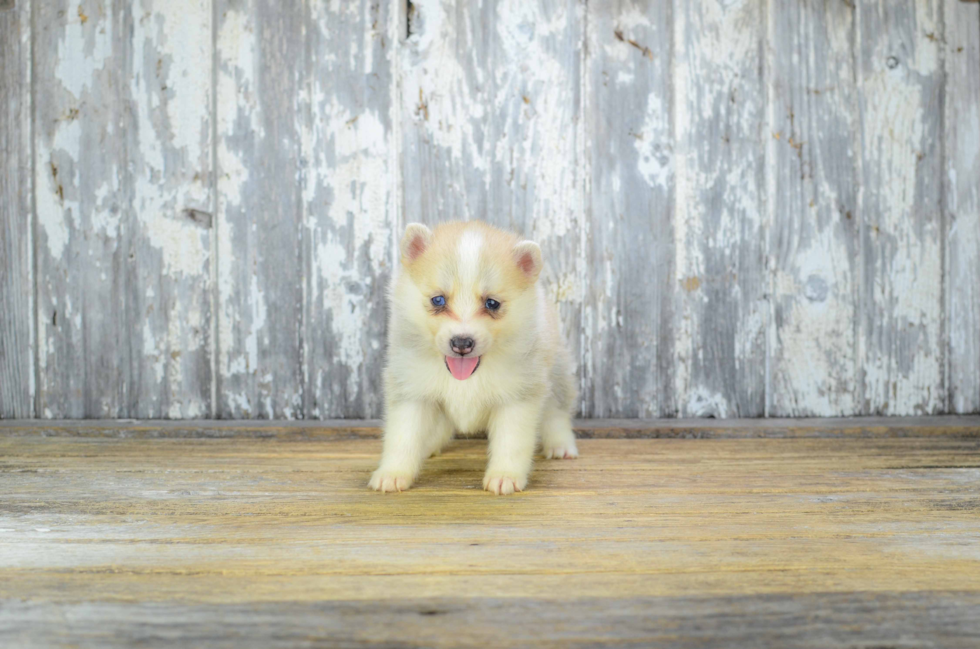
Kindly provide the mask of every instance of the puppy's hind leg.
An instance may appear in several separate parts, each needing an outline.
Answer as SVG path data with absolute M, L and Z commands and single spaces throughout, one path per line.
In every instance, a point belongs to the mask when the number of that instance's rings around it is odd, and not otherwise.
M 549 400 L 544 413 L 541 428 L 541 438 L 542 452 L 545 458 L 554 459 L 571 459 L 579 457 L 574 433 L 572 429 L 571 415 L 567 411 L 561 410 L 553 400 Z

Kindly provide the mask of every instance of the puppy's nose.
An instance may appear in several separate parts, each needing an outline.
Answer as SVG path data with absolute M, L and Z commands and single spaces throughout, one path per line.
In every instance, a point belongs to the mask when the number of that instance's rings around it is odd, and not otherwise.
M 461 355 L 465 355 L 471 352 L 475 345 L 473 338 L 457 336 L 452 338 L 450 342 L 453 351 Z

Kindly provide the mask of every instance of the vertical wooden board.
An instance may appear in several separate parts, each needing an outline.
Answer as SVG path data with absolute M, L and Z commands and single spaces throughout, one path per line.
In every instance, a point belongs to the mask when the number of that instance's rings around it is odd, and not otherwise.
M 126 162 L 130 173 L 133 227 L 136 232 L 132 257 L 136 278 L 130 280 L 136 307 L 126 335 L 141 338 L 140 360 L 132 379 L 136 402 L 129 415 L 139 418 L 194 418 L 210 416 L 212 383 L 211 296 L 212 287 L 210 270 L 213 220 L 212 167 L 212 10 L 210 0 L 145 0 L 132 8 L 132 59 L 127 80 L 132 98 L 127 108 L 134 123 Z
M 395 4 L 363 0 L 343 4 L 309 3 L 306 30 L 308 42 L 305 57 L 308 80 L 301 96 L 304 102 L 303 157 L 305 168 L 303 203 L 307 221 L 303 233 L 311 265 L 306 271 L 306 366 L 308 374 L 305 415 L 312 418 L 377 417 L 382 413 L 382 374 L 386 325 L 386 296 L 396 240 L 392 120 L 392 50 L 401 34 L 394 32 L 399 13 Z
M 437 0 L 412 3 L 409 21 L 411 34 L 401 50 L 401 136 L 404 221 L 436 222 L 454 219 L 481 219 L 536 240 L 541 245 L 547 266 L 542 280 L 559 307 L 563 330 L 574 359 L 579 356 L 581 306 L 584 292 L 582 171 L 580 167 L 582 6 L 577 0 L 486 3 L 481 5 Z
M 860 275 L 855 138 L 857 124 L 853 58 L 854 8 L 845 3 L 816 1 L 770 4 L 769 23 L 769 99 L 770 127 L 768 150 L 768 205 L 770 212 L 769 253 L 772 282 L 772 319 L 770 323 L 770 389 L 768 414 L 772 416 L 835 416 L 856 414 L 859 404 L 857 365 L 858 288 Z
M 748 417 L 764 415 L 766 384 L 766 334 L 768 318 L 764 205 L 765 173 L 763 135 L 766 113 L 766 88 L 763 75 L 765 22 L 762 3 L 752 0 L 678 2 L 674 9 L 674 110 L 676 177 L 675 224 L 676 279 L 671 289 L 676 291 L 675 325 L 676 397 L 680 416 Z
M 589 290 L 583 311 L 587 336 L 586 354 L 589 386 L 585 407 L 588 417 L 658 417 L 675 415 L 673 319 L 675 292 L 673 209 L 674 193 L 674 153 L 671 84 L 672 44 L 671 3 L 665 0 L 638 3 L 627 1 L 589 4 L 587 23 L 586 127 L 590 157 L 588 274 L 583 278 Z
M 39 368 L 38 411 L 44 417 L 197 417 L 210 411 L 209 281 L 210 217 L 210 7 L 203 1 L 142 3 L 138 5 L 47 0 L 36 3 L 35 87 L 38 321 Z
M 131 214 L 122 134 L 127 122 L 117 94 L 126 84 L 121 70 L 126 48 L 118 15 L 107 15 L 104 6 L 90 15 L 76 3 L 49 1 L 36 3 L 35 64 L 35 172 L 37 224 L 38 415 L 52 418 L 121 416 L 128 404 L 128 370 L 133 366 L 133 338 L 119 329 L 132 309 L 132 295 L 122 287 L 128 268 L 128 230 L 121 225 Z
M 217 180 L 217 276 L 218 322 L 217 415 L 222 418 L 299 418 L 304 416 L 303 264 L 302 121 L 299 100 L 304 78 L 304 14 L 302 5 L 265 0 L 216 0 L 217 44 L 216 60 Z
M 486 25 L 489 56 L 481 65 L 488 80 L 488 115 L 485 123 L 487 160 L 487 211 L 481 218 L 496 225 L 539 239 L 543 245 L 567 236 L 576 243 L 574 252 L 578 251 L 577 231 L 581 215 L 581 199 L 576 167 L 580 105 L 582 14 L 576 0 L 507 1 L 484 6 L 482 13 L 470 16 L 476 24 L 459 26 L 470 31 Z M 563 252 L 562 247 L 556 244 L 554 252 Z
M 944 140 L 945 144 L 944 194 L 946 201 L 946 276 L 947 298 L 946 327 L 949 344 L 948 411 L 961 414 L 980 412 L 980 5 L 960 2 L 944 2 L 945 96 Z
M 0 418 L 28 418 L 34 415 L 34 326 L 33 313 L 34 287 L 32 250 L 31 105 L 31 4 L 28 0 L 17 1 L 0 2 Z
M 487 140 L 487 122 L 492 112 L 491 44 L 493 23 L 486 20 L 493 9 L 472 3 L 449 0 L 424 0 L 411 3 L 407 22 L 408 38 L 401 49 L 401 104 L 403 211 L 405 222 L 435 223 L 448 220 L 485 219 L 488 211 L 488 166 L 492 149 Z
M 558 305 L 561 328 L 575 368 L 581 377 L 580 357 L 582 301 L 586 292 L 581 281 L 587 272 L 583 255 L 584 203 L 581 146 L 581 71 L 584 7 L 576 0 L 511 0 L 485 4 L 480 21 L 492 27 L 489 35 L 490 57 L 484 64 L 491 81 L 492 95 L 487 123 L 488 209 L 484 219 L 502 228 L 515 231 L 540 244 L 546 266 L 541 278 L 549 297 Z
M 939 4 L 929 0 L 861 0 L 856 3 L 858 28 L 857 57 L 862 140 L 861 157 L 862 300 L 860 354 L 864 369 L 863 414 L 928 414 L 940 412 L 945 405 L 943 308 L 942 183 L 942 73 L 939 44 L 943 37 Z

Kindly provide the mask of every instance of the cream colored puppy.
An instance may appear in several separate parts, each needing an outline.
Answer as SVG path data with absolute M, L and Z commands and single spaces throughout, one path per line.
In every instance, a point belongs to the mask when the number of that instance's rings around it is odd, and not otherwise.
M 568 357 L 559 335 L 556 311 L 537 282 L 543 264 L 539 245 L 479 222 L 456 222 L 438 226 L 434 231 L 421 224 L 408 225 L 401 242 L 401 268 L 392 286 L 387 367 L 385 371 L 385 426 L 382 459 L 368 486 L 382 492 L 407 490 L 417 477 L 425 459 L 439 453 L 456 432 L 469 434 L 486 431 L 489 439 L 489 461 L 483 481 L 484 489 L 502 495 L 525 489 L 538 439 L 547 458 L 575 458 L 578 454 L 570 419 L 576 395 Z

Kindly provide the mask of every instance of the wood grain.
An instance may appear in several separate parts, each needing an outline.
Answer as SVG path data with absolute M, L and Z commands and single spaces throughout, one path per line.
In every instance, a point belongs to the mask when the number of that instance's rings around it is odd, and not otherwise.
M 902 2 L 864 0 L 855 3 L 858 14 L 857 59 L 861 126 L 861 185 L 860 204 L 862 274 L 860 352 L 863 382 L 863 412 L 867 414 L 928 414 L 941 411 L 945 404 L 943 301 L 942 145 L 943 79 L 939 47 L 943 35 L 939 4 L 925 0 Z
M 386 322 L 384 293 L 390 274 L 395 228 L 395 176 L 391 141 L 393 16 L 386 4 L 365 1 L 340 5 L 218 2 L 220 23 L 217 34 L 219 207 L 218 211 L 219 403 L 219 417 L 303 418 L 376 416 L 381 410 L 380 379 Z
M 671 6 L 669 2 L 650 2 L 640 11 L 631 1 L 588 4 L 586 122 L 588 165 L 589 228 L 588 273 L 584 278 L 587 299 L 583 305 L 584 361 L 582 374 L 585 387 L 583 411 L 594 416 L 653 417 L 674 415 L 678 409 L 674 387 L 674 302 L 677 291 L 674 246 L 674 139 L 671 82 L 672 53 Z
M 944 273 L 947 293 L 946 328 L 948 344 L 948 411 L 962 413 L 980 411 L 980 7 L 957 3 L 943 3 L 945 34 L 943 42 L 945 81 L 944 146 L 944 190 L 946 217 L 945 239 L 947 263 Z
M 382 410 L 381 378 L 387 326 L 386 292 L 395 258 L 392 251 L 399 238 L 396 221 L 395 194 L 397 172 L 393 138 L 393 62 L 398 35 L 394 27 L 398 17 L 395 4 L 364 1 L 330 4 L 306 3 L 303 32 L 306 40 L 304 89 L 300 93 L 303 120 L 302 139 L 304 228 L 300 237 L 306 256 L 304 305 L 304 416 L 312 418 L 359 418 L 377 416 Z
M 302 417 L 304 413 L 304 289 L 302 137 L 304 124 L 298 105 L 305 82 L 304 10 L 299 4 L 260 0 L 241 2 L 216 0 L 216 96 L 218 188 L 217 231 L 218 332 L 217 415 L 222 418 Z
M 74 604 L 46 607 L 18 601 L 7 603 L 0 613 L 0 629 L 21 646 L 128 647 L 135 643 L 156 647 L 185 647 L 189 637 L 200 646 L 284 648 L 301 647 L 549 647 L 612 646 L 628 648 L 782 647 L 808 649 L 814 646 L 857 647 L 941 647 L 972 649 L 979 641 L 975 621 L 980 601 L 975 593 L 880 593 L 740 596 L 736 597 L 653 597 L 622 599 L 583 598 L 571 600 L 476 598 L 420 598 L 403 601 L 276 603 L 207 606 L 176 603 L 137 604 L 113 602 Z
M 211 208 L 210 175 L 210 4 L 203 1 L 178 6 L 168 2 L 146 2 L 138 6 L 72 3 L 49 0 L 36 3 L 34 115 L 36 130 L 35 182 L 38 235 L 36 243 L 39 345 L 38 414 L 45 417 L 199 417 L 210 413 L 210 228 L 193 214 L 207 214 Z
M 974 479 L 980 468 L 978 439 L 957 434 L 845 439 L 581 440 L 582 458 L 573 462 L 538 462 L 527 492 L 507 499 L 480 491 L 486 444 L 463 440 L 428 462 L 416 489 L 387 497 L 368 491 L 364 484 L 380 449 L 380 440 L 124 438 L 0 433 L 0 632 L 33 647 L 70 637 L 81 646 L 109 646 L 120 637 L 154 646 L 236 641 L 238 646 L 272 646 L 302 637 L 333 638 L 336 645 L 485 645 L 488 634 L 505 646 L 595 644 L 599 638 L 647 646 L 658 638 L 682 646 L 781 646 L 786 637 L 806 647 L 845 637 L 885 646 L 901 634 L 904 643 L 919 647 L 945 633 L 945 646 L 970 646 L 980 632 L 979 554 L 975 550 L 980 529 Z M 748 629 L 732 622 L 733 617 L 754 619 Z
M 448 220 L 480 219 L 519 233 L 541 244 L 546 266 L 542 279 L 559 309 L 562 330 L 574 360 L 585 354 L 581 325 L 588 270 L 584 257 L 583 174 L 581 167 L 581 58 L 583 27 L 582 6 L 574 0 L 541 0 L 478 4 L 437 0 L 413 3 L 408 22 L 409 36 L 399 51 L 401 104 L 400 109 L 402 222 L 436 223 Z M 591 390 L 591 382 L 582 376 L 583 392 Z
M 769 94 L 770 132 L 763 135 L 768 138 L 769 253 L 772 290 L 772 319 L 770 323 L 768 415 L 773 416 L 831 416 L 855 413 L 860 403 L 857 359 L 858 291 L 860 284 L 858 207 L 857 116 L 855 110 L 854 61 L 854 7 L 838 2 L 773 3 L 769 12 Z
M 764 4 L 747 0 L 736 2 L 706 1 L 677 3 L 673 17 L 674 68 L 673 92 L 676 174 L 675 227 L 676 302 L 675 387 L 680 416 L 748 417 L 765 415 L 767 304 L 765 193 L 765 160 L 761 144 L 766 118 L 766 94 L 763 70 L 765 23 Z
M 492 56 L 494 7 L 443 0 L 414 3 L 406 19 L 407 37 L 400 52 L 400 105 L 402 161 L 401 168 L 403 221 L 432 224 L 449 220 L 486 219 L 489 213 L 489 169 L 492 147 L 488 125 L 493 97 L 493 72 L 485 64 Z
M 580 0 L 293 3 L 227 0 L 128 3 L 8 0 L 0 4 L 3 35 L 0 206 L 0 417 L 283 418 L 378 417 L 386 319 L 384 291 L 392 272 L 394 242 L 406 222 L 482 218 L 540 241 L 548 264 L 543 279 L 557 305 L 580 380 L 579 414 L 588 417 L 691 417 L 883 415 L 980 412 L 980 17 L 975 4 L 929 0 L 773 3 L 738 0 L 584 2 Z
M 970 438 L 980 437 L 980 416 L 925 416 L 921 417 L 809 418 L 731 419 L 723 420 L 709 418 L 621 419 L 579 419 L 572 422 L 576 435 L 579 439 L 640 439 L 869 438 L 947 436 Z M 262 420 L 156 420 L 76 420 L 49 421 L 15 420 L 0 421 L 0 435 L 11 436 L 97 437 L 132 439 L 180 439 L 245 438 L 289 440 L 323 440 L 380 439 L 382 435 L 382 420 L 335 420 L 278 421 Z M 486 437 L 476 434 L 473 439 Z
M 33 256 L 31 105 L 31 22 L 30 3 L 24 2 L 10 6 L 0 5 L 0 419 L 34 416 L 35 377 L 34 372 L 34 291 Z

